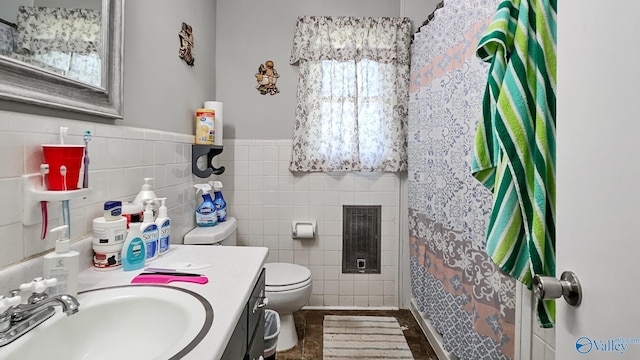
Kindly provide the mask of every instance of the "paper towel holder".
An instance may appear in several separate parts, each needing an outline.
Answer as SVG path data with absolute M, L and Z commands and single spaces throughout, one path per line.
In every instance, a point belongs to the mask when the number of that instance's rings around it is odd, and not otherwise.
M 220 175 L 225 172 L 225 167 L 215 168 L 212 163 L 213 158 L 223 152 L 223 146 L 213 145 L 192 144 L 192 173 L 197 176 L 201 178 L 206 178 L 212 175 Z M 207 168 L 203 170 L 200 169 L 197 164 L 198 159 L 206 154 L 207 157 Z
M 292 221 L 292 237 L 295 239 L 300 239 L 311 238 L 315 237 L 316 233 L 316 221 Z M 312 229 L 312 236 L 310 237 L 305 237 L 299 236 L 298 231 L 298 226 L 301 225 L 311 225 Z

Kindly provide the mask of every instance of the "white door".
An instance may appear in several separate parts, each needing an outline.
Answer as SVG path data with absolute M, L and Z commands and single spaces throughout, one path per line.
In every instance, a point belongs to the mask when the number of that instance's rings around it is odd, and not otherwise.
M 582 284 L 583 293 L 582 304 L 578 307 L 571 307 L 562 299 L 557 299 L 556 360 L 585 359 L 640 359 L 640 24 L 638 20 L 640 5 L 637 1 L 558 0 L 557 195 L 557 275 L 567 270 L 575 272 Z

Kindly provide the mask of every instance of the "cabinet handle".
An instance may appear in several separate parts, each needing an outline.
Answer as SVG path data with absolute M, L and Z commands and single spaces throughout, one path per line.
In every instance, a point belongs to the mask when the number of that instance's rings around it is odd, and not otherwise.
M 255 302 L 252 313 L 255 313 L 259 308 L 263 308 L 268 305 L 268 298 L 264 297 L 259 298 L 262 300 L 260 303 Z

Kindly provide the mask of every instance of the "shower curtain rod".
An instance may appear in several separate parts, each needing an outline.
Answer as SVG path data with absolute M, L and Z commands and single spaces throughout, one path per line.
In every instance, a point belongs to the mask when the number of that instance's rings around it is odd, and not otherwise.
M 425 21 L 422 23 L 421 27 L 427 24 L 434 18 L 435 12 L 439 9 L 444 7 L 444 0 L 442 1 L 436 5 L 436 7 L 433 11 L 433 12 L 429 14 Z M 419 29 L 418 30 L 419 32 Z
M 0 19 L 0 23 L 2 23 L 17 29 L 18 26 L 14 23 L 7 21 L 1 18 Z
M 441 2 L 437 4 L 435 8 L 427 17 L 425 21 L 419 26 L 414 34 L 412 34 L 412 43 L 416 35 L 419 31 L 420 32 L 421 27 L 425 26 L 427 24 L 433 19 L 435 15 L 435 11 L 437 11 L 439 9 L 444 7 L 444 0 L 441 1 Z

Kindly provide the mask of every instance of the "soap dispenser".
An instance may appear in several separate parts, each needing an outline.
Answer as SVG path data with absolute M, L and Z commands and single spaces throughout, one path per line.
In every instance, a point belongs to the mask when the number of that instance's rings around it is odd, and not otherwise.
M 145 243 L 146 247 L 146 262 L 153 260 L 157 258 L 159 253 L 159 234 L 158 227 L 155 223 L 153 213 L 153 209 L 152 205 L 154 200 L 147 200 L 145 204 L 146 205 L 142 224 L 140 226 L 140 230 L 142 234 L 142 238 Z
M 166 198 L 158 198 L 155 200 L 160 202 L 159 213 L 157 218 L 155 222 L 158 228 L 159 234 L 159 254 L 161 255 L 165 253 L 169 250 L 170 246 L 170 229 L 171 223 L 165 203 Z
M 146 202 L 150 200 L 153 202 L 157 197 L 153 190 L 152 182 L 155 178 L 144 178 L 144 183 L 141 190 L 137 195 L 133 202 L 133 203 L 137 203 L 141 205 L 141 206 L 145 206 Z
M 195 214 L 196 222 L 197 226 L 202 227 L 206 227 L 215 226 L 218 222 L 216 209 L 212 199 L 209 193 L 211 190 L 211 186 L 208 184 L 197 184 L 193 186 L 197 188 L 196 194 L 202 191 L 203 202 L 200 205 L 196 210 Z
M 44 270 L 43 277 L 48 279 L 53 278 L 57 278 L 57 285 L 51 288 L 50 294 L 65 294 L 77 296 L 79 264 L 79 252 L 70 249 L 70 240 L 66 237 L 68 228 L 68 225 L 64 225 L 51 229 L 50 233 L 58 235 L 55 246 L 55 251 L 49 253 L 44 256 Z

